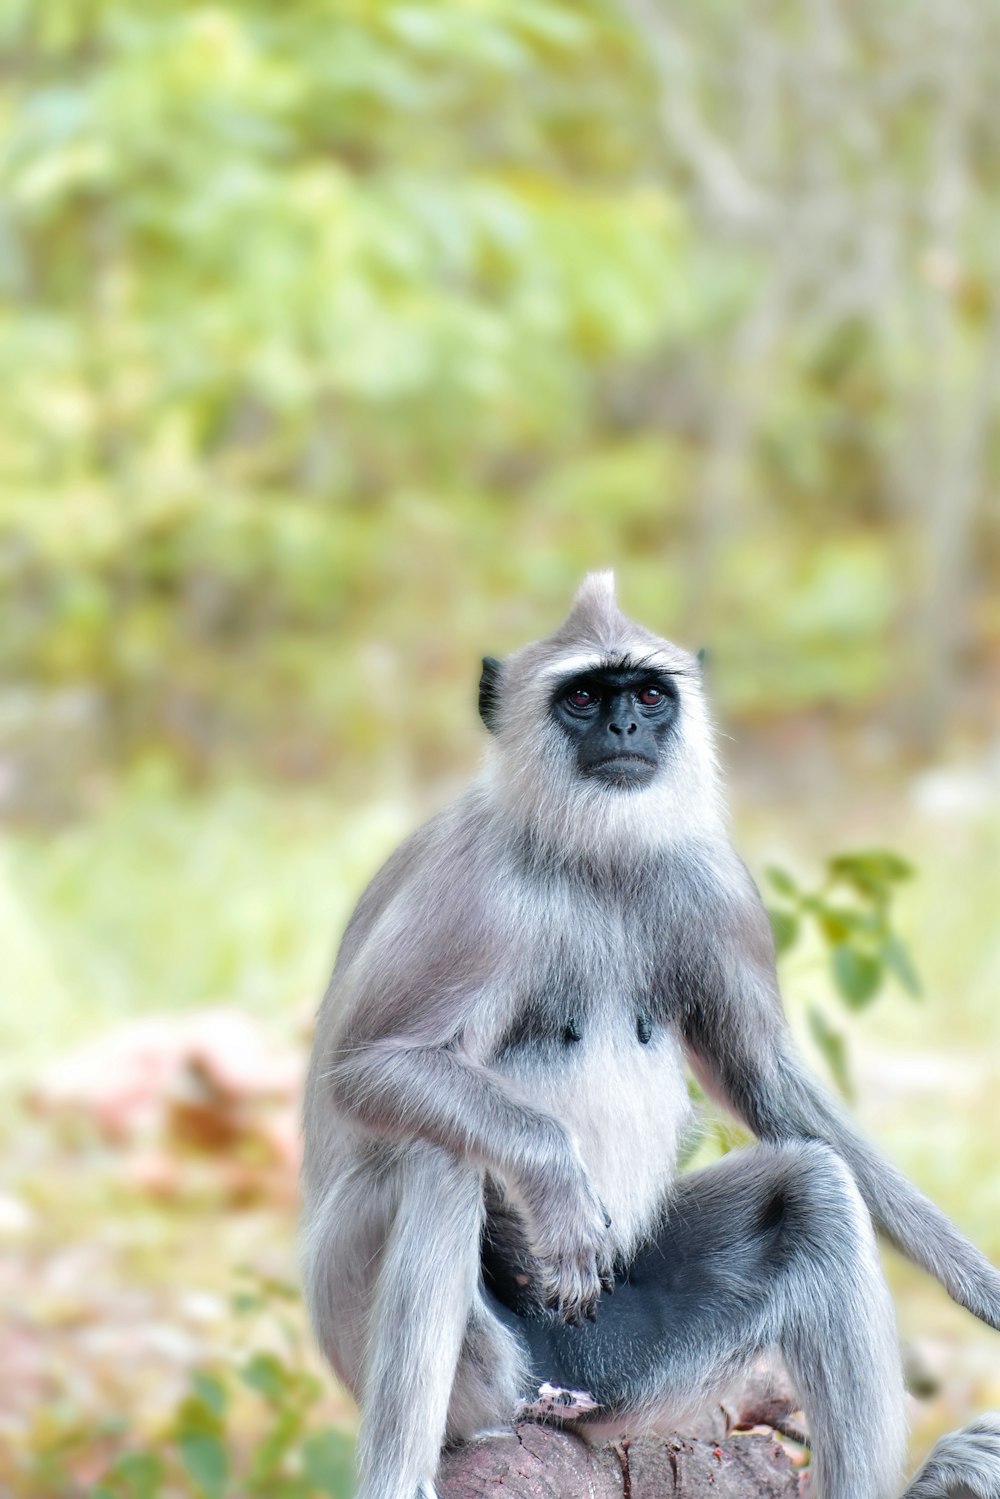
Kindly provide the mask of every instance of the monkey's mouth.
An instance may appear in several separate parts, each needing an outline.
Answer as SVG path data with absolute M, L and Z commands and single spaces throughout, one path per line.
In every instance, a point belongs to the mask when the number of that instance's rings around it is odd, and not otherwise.
M 647 784 L 653 777 L 657 768 L 657 762 L 649 757 L 628 753 L 611 756 L 596 762 L 589 767 L 587 773 L 589 777 L 599 780 L 607 784 L 623 788 L 630 788 Z

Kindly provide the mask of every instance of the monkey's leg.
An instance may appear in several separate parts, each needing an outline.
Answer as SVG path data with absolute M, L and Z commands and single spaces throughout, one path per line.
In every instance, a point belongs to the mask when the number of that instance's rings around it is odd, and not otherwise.
M 765 1348 L 777 1346 L 786 1359 L 810 1421 L 818 1494 L 824 1499 L 886 1499 L 897 1494 L 905 1439 L 903 1388 L 892 1307 L 877 1258 L 873 1229 L 850 1173 L 826 1146 L 801 1144 L 745 1150 L 680 1181 L 657 1239 L 637 1257 L 612 1297 L 602 1299 L 596 1324 L 577 1329 L 554 1326 L 540 1318 L 514 1318 L 529 1349 L 536 1381 L 592 1397 L 601 1409 L 580 1415 L 578 1424 L 619 1422 L 622 1431 L 663 1427 L 670 1417 L 727 1382 Z
M 357 1456 L 359 1481 L 356 1499 L 427 1499 L 434 1499 L 433 1483 L 444 1438 L 449 1400 L 477 1281 L 482 1207 L 481 1181 L 476 1170 L 458 1163 L 449 1153 L 431 1145 L 415 1144 L 407 1154 L 399 1204 L 380 1267 L 369 1327 L 369 1349 L 361 1402 L 361 1426 Z

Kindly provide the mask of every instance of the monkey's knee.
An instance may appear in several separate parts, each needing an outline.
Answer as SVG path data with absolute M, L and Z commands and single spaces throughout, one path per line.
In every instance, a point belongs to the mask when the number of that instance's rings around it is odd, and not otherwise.
M 771 1192 L 761 1206 L 763 1221 L 772 1221 L 789 1244 L 826 1259 L 863 1257 L 872 1261 L 875 1250 L 874 1228 L 852 1173 L 837 1153 L 821 1142 L 804 1140 L 775 1148 L 775 1172 Z

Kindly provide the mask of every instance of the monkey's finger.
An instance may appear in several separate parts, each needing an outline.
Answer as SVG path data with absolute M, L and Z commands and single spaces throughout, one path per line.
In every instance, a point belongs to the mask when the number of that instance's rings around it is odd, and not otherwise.
M 600 1208 L 603 1215 L 605 1228 L 610 1228 L 612 1225 L 612 1219 L 603 1202 L 600 1202 Z
M 614 1258 L 610 1253 L 605 1251 L 598 1254 L 596 1268 L 602 1292 L 610 1295 L 614 1293 L 615 1285 L 615 1273 Z
M 589 1278 L 589 1287 L 582 1304 L 584 1316 L 590 1321 L 596 1321 L 603 1288 L 602 1278 L 599 1273 L 599 1267 L 595 1267 Z
M 542 1286 L 542 1298 L 544 1307 L 548 1310 L 554 1312 L 562 1312 L 563 1298 L 558 1286 L 553 1286 L 549 1278 L 546 1278 Z
M 562 1317 L 564 1324 L 576 1328 L 581 1328 L 583 1324 L 583 1317 L 581 1309 L 578 1304 L 567 1305 L 563 1310 Z
M 591 1267 L 584 1262 L 571 1267 L 566 1267 L 563 1281 L 562 1316 L 566 1324 L 577 1328 L 582 1327 L 588 1306 L 595 1298 L 594 1281 Z
M 553 1275 L 546 1280 L 545 1308 L 550 1311 L 561 1321 L 572 1324 L 572 1318 L 578 1313 L 582 1295 L 582 1290 L 577 1277 L 568 1278 Z
M 597 1320 L 597 1315 L 602 1289 L 602 1283 L 600 1273 L 600 1267 L 599 1262 L 590 1266 L 584 1280 L 585 1290 L 581 1298 L 581 1309 L 584 1317 L 589 1321 L 593 1322 Z
M 574 1318 L 573 1325 L 577 1327 L 583 1327 L 585 1321 L 592 1322 L 596 1320 L 596 1316 L 599 1297 L 596 1293 L 584 1293 L 577 1299 L 574 1309 Z

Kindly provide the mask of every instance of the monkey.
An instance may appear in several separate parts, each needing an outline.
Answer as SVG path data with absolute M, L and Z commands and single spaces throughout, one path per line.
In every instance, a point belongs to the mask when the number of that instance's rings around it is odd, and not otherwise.
M 675 1431 L 680 1414 L 722 1388 L 765 1351 L 781 1354 L 809 1419 L 816 1499 L 897 1499 L 905 1455 L 904 1389 L 892 1305 L 877 1255 L 876 1230 L 939 1281 L 959 1304 L 1000 1330 L 1000 1272 L 899 1172 L 879 1155 L 797 1058 L 781 1005 L 769 922 L 760 897 L 731 842 L 699 660 L 623 615 L 610 572 L 586 577 L 564 622 L 545 639 L 483 664 L 478 703 L 489 741 L 482 771 L 462 796 L 402 844 L 367 888 L 348 924 L 318 1019 L 304 1102 L 303 1271 L 306 1302 L 321 1352 L 360 1404 L 357 1499 L 432 1499 L 442 1447 L 526 1419 L 550 1419 L 589 1438 Z M 905 1499 L 1000 1499 L 1000 1412 L 944 1437 L 906 1488 Z M 757 1138 L 713 1165 L 682 1173 L 676 1162 L 691 1121 L 686 1069 Z

